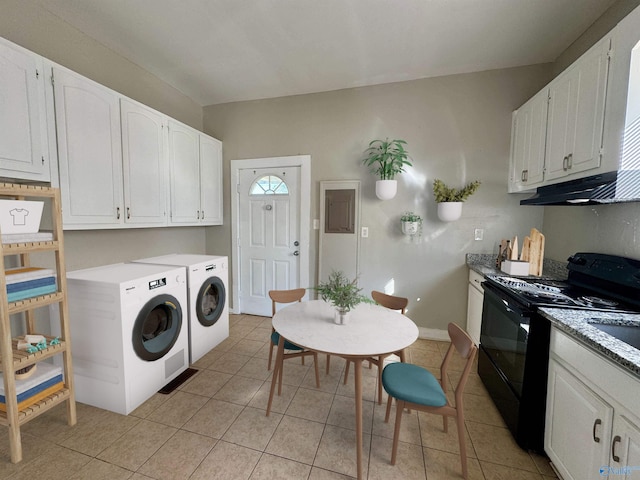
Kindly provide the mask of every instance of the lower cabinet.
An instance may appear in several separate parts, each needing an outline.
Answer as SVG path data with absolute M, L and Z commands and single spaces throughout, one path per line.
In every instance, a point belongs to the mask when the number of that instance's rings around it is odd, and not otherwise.
M 597 479 L 611 475 L 617 478 L 631 478 L 640 472 L 633 469 L 640 468 L 640 420 L 638 416 L 640 392 L 640 379 L 635 378 L 604 358 L 554 328 L 551 335 L 551 349 L 549 367 L 545 439 L 545 451 L 564 480 L 576 480 Z
M 478 346 L 480 342 L 480 336 L 484 295 L 481 284 L 484 279 L 482 275 L 470 269 L 469 274 L 468 296 L 467 315 L 467 332 Z

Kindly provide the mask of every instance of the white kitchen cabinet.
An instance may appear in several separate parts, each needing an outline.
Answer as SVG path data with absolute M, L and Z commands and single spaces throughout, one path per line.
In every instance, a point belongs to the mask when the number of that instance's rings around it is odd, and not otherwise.
M 102 228 L 121 224 L 123 216 L 122 191 L 122 158 L 119 96 L 109 89 L 61 67 L 53 66 L 55 112 L 58 144 L 60 184 L 62 198 L 63 222 L 65 229 L 84 228 Z
M 551 83 L 549 87 L 549 104 L 547 128 L 546 168 L 545 179 L 550 180 L 596 168 L 600 166 L 603 142 L 606 93 L 612 37 L 609 35 L 601 40 L 588 51 Z
M 223 224 L 223 199 L 222 176 L 222 142 L 216 139 L 203 134 L 199 134 L 200 158 L 200 174 L 201 196 L 201 221 L 207 225 L 219 225 Z
M 0 176 L 12 178 L 50 182 L 50 156 L 48 143 L 45 95 L 45 75 L 42 58 L 5 40 L 0 39 Z
M 556 328 L 552 328 L 550 352 L 545 433 L 545 451 L 564 480 L 602 479 L 608 472 L 628 479 L 638 472 L 627 468 L 640 465 L 640 407 L 637 400 L 640 396 L 640 379 L 634 377 L 602 356 L 587 348 Z
M 221 147 L 220 142 L 178 122 L 169 121 L 169 158 L 171 178 L 170 207 L 170 223 L 176 225 L 213 225 L 222 223 L 222 189 L 221 170 L 222 166 Z
M 124 202 L 124 222 L 128 224 L 161 226 L 167 223 L 167 192 L 168 168 L 166 155 L 165 134 L 167 121 L 165 116 L 136 102 L 122 98 L 120 102 L 122 137 Z
M 467 311 L 467 326 L 466 330 L 476 344 L 476 345 L 480 345 L 480 337 L 482 317 L 482 313 L 484 294 L 481 284 L 484 280 L 483 276 L 473 270 L 469 270 L 468 300 Z
M 510 165 L 509 182 L 509 192 L 517 192 L 530 189 L 541 184 L 544 178 L 545 142 L 546 142 L 548 99 L 549 89 L 544 89 L 512 113 L 512 131 Z

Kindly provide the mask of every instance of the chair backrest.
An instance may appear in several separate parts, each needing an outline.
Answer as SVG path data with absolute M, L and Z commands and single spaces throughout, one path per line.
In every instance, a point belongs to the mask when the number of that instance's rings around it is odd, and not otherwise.
M 451 342 L 446 354 L 441 365 L 441 386 L 446 393 L 447 373 L 449 363 L 454 351 L 457 351 L 466 361 L 462 374 L 455 389 L 456 405 L 457 406 L 462 404 L 462 395 L 478 349 L 474 342 L 465 330 L 453 323 L 448 323 L 448 332 Z
M 283 290 L 271 290 L 268 294 L 272 301 L 272 315 L 275 315 L 276 311 L 276 304 L 278 303 L 285 304 L 289 303 L 298 302 L 304 297 L 306 290 L 303 288 L 297 288 L 299 289 Z
M 400 310 L 402 314 L 405 314 L 408 303 L 408 299 L 403 297 L 389 295 L 375 290 L 371 292 L 372 299 L 378 304 L 384 307 L 388 308 L 392 310 Z

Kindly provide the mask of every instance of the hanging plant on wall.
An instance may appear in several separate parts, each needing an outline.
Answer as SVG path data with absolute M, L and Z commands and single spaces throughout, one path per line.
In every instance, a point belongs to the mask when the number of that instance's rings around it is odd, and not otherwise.
M 433 190 L 435 199 L 438 204 L 438 216 L 440 220 L 449 222 L 457 220 L 460 218 L 462 210 L 462 203 L 477 190 L 482 182 L 474 181 L 459 189 L 446 186 L 440 179 L 435 179 L 433 185 Z
M 397 139 L 391 140 L 387 139 L 383 140 L 373 140 L 365 151 L 366 157 L 362 160 L 364 164 L 370 167 L 371 171 L 381 179 L 376 182 L 376 193 L 377 197 L 384 200 L 389 199 L 394 197 L 397 191 L 397 182 L 394 177 L 400 173 L 404 172 L 404 166 L 413 166 L 408 158 L 408 153 L 405 148 L 407 141 Z

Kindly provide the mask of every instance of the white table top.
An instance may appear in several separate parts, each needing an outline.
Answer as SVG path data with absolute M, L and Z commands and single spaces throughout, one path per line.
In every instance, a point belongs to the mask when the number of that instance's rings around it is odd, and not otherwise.
M 410 346 L 418 337 L 418 329 L 414 322 L 404 315 L 377 305 L 369 304 L 360 304 L 350 312 L 346 325 L 334 324 L 335 307 L 321 300 L 314 300 L 292 304 L 278 311 L 272 320 L 273 327 L 286 339 L 300 346 L 319 352 L 348 356 L 374 356 L 396 352 Z

